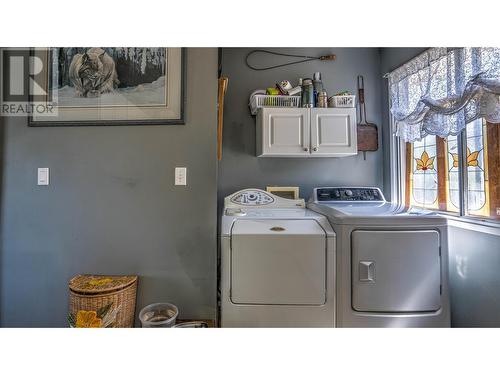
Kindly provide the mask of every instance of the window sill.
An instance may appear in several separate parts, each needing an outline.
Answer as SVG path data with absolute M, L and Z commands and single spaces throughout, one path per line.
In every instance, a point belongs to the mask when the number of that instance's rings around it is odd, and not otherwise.
M 439 215 L 445 217 L 449 220 L 449 224 L 452 226 L 470 230 L 478 232 L 486 233 L 498 236 L 500 236 L 500 222 L 496 222 L 489 220 L 484 219 L 472 218 L 457 216 L 449 214 L 443 212 L 439 212 Z

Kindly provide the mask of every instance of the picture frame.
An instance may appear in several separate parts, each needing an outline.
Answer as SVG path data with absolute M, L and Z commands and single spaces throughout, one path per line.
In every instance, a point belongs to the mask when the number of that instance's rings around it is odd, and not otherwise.
M 103 47 L 105 57 L 121 56 L 113 50 L 124 50 L 125 54 L 133 50 L 139 50 L 150 58 L 154 51 L 155 62 L 160 61 L 164 63 L 163 67 L 158 68 L 163 74 L 156 72 L 156 76 L 151 74 L 151 68 L 148 72 L 148 60 L 130 58 L 126 55 L 115 62 L 117 83 L 113 84 L 111 92 L 100 92 L 90 95 L 92 89 L 85 93 L 79 92 L 71 80 L 71 71 L 73 60 L 65 60 L 55 52 L 64 52 L 65 48 L 35 48 L 30 50 L 30 55 L 40 62 L 41 70 L 30 82 L 30 102 L 35 104 L 43 101 L 54 104 L 56 115 L 39 115 L 32 113 L 28 118 L 28 126 L 35 127 L 80 126 L 128 126 L 161 125 L 185 125 L 186 48 L 173 48 L 163 47 L 147 48 L 125 47 Z M 81 55 L 87 53 L 90 57 L 86 60 L 91 60 L 93 56 L 91 52 L 102 47 L 69 47 L 74 49 Z M 136 72 L 135 76 L 130 76 L 126 69 L 120 69 L 120 61 L 127 61 L 128 72 Z M 41 99 L 35 92 L 40 89 L 46 96 Z M 66 71 L 63 84 L 61 77 L 63 68 Z M 137 74 L 139 62 L 143 75 Z M 126 86 L 128 80 L 135 85 Z M 73 59 L 80 57 L 73 54 Z M 99 50 L 99 56 L 103 56 Z
M 266 186 L 266 191 L 277 196 L 288 199 L 299 199 L 299 187 L 290 187 L 270 186 Z

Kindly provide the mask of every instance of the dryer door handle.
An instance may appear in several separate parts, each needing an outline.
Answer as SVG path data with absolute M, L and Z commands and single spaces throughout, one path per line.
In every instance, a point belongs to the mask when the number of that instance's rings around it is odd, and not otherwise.
M 359 280 L 361 282 L 375 282 L 375 262 L 371 261 L 360 261 L 358 266 Z

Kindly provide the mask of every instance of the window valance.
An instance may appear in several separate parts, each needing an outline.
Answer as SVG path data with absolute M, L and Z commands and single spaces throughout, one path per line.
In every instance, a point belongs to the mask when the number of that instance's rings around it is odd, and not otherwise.
M 445 137 L 458 134 L 470 122 L 481 117 L 492 123 L 500 123 L 500 48 L 431 48 L 394 71 L 388 75 L 391 106 L 391 112 L 395 120 L 395 132 L 406 141 L 413 142 L 431 134 Z

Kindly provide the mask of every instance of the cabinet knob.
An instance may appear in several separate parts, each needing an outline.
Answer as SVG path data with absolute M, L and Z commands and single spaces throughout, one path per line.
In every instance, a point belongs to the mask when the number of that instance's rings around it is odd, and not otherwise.
M 308 147 L 304 147 L 304 151 L 307 151 L 305 152 L 309 151 L 309 148 Z
M 315 147 L 314 146 L 313 151 L 318 151 L 318 149 L 319 148 Z

